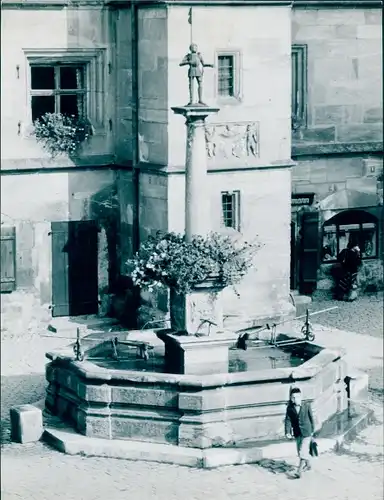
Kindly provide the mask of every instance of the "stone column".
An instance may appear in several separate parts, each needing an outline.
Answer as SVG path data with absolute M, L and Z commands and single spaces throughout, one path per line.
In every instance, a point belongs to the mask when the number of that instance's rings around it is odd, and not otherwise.
M 174 113 L 179 114 L 185 117 L 187 130 L 186 153 L 186 174 L 185 197 L 185 230 L 186 238 L 189 242 L 194 235 L 207 235 L 211 229 L 210 222 L 209 192 L 207 174 L 207 158 L 205 134 L 205 121 L 208 116 L 215 114 L 219 111 L 219 108 L 204 106 L 185 106 L 181 107 L 172 107 Z
M 207 281 L 185 296 L 171 296 L 171 315 L 174 319 L 173 324 L 175 331 L 171 333 L 165 333 L 160 336 L 165 344 L 165 359 L 166 365 L 171 372 L 194 375 L 227 372 L 229 359 L 228 347 L 235 342 L 236 338 L 233 334 L 223 333 L 223 320 L 220 296 L 221 290 L 215 290 Z M 211 229 L 209 200 L 210 196 L 207 174 L 207 156 L 205 134 L 205 120 L 209 116 L 217 113 L 220 109 L 201 105 L 178 107 L 172 108 L 175 113 L 185 117 L 187 129 L 186 160 L 185 228 L 186 239 L 190 241 L 196 235 L 206 236 Z M 213 324 L 201 322 L 206 319 L 211 320 Z M 181 330 L 189 335 L 180 335 Z

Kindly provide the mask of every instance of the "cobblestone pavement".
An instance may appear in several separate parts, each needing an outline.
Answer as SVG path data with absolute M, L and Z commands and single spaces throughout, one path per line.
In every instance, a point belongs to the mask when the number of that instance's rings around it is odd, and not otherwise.
M 336 310 L 321 314 L 317 316 L 315 322 L 327 326 L 339 329 L 382 338 L 383 336 L 383 306 L 384 302 L 383 292 L 368 294 L 359 296 L 357 300 L 353 302 L 338 301 L 329 297 L 329 293 L 315 292 L 311 309 L 313 312 L 335 306 L 339 307 Z
M 282 498 L 286 500 L 383 500 L 383 404 L 375 405 L 377 418 L 376 424 L 363 431 L 355 441 L 345 446 L 341 452 L 322 455 L 314 462 L 314 470 L 305 474 L 301 480 L 291 480 L 291 471 L 295 461 L 266 461 L 260 464 L 221 468 L 210 471 L 160 464 L 63 455 L 40 443 L 25 445 L 9 444 L 9 409 L 11 405 L 33 402 L 44 397 L 45 384 L 43 371 L 45 351 L 67 344 L 67 340 L 41 337 L 29 334 L 24 338 L 3 340 L 1 354 L 1 389 L 2 451 L 1 470 L 2 474 L 1 495 L 2 500 L 32 500 L 59 499 L 96 500 L 100 498 L 111 500 L 137 499 L 172 500 L 198 500 L 206 498 L 244 500 L 259 498 L 265 500 L 274 500 Z M 316 323 L 366 334 L 372 333 L 371 325 L 382 326 L 382 308 L 379 300 L 374 301 L 370 298 L 369 315 L 367 311 L 367 299 L 363 298 L 352 304 L 342 305 L 331 323 L 327 324 L 328 319 L 318 317 Z M 382 396 L 383 385 L 382 370 L 382 353 L 371 353 L 367 371 L 373 374 L 374 398 Z M 315 300 L 313 309 L 323 307 L 321 301 Z M 375 336 L 379 336 L 379 330 L 375 330 Z M 365 320 L 357 320 L 361 315 Z M 370 325 L 362 328 L 358 325 Z

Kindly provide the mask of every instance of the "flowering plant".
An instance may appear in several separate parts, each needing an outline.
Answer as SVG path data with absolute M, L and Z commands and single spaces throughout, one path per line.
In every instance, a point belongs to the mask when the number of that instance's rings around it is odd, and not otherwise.
M 222 235 L 218 233 L 210 233 L 207 237 L 195 236 L 190 243 L 186 241 L 184 236 L 176 233 L 163 233 L 159 232 L 154 236 L 149 237 L 147 241 L 143 242 L 134 258 L 128 261 L 133 282 L 138 287 L 152 291 L 157 287 L 165 286 L 173 289 L 176 293 L 183 294 L 190 292 L 195 286 L 210 278 L 214 278 L 215 282 L 222 287 L 232 286 L 239 282 L 252 266 L 252 259 L 258 245 L 245 242 L 233 241 L 231 237 Z
M 79 118 L 73 115 L 69 116 L 58 113 L 46 113 L 40 118 L 34 121 L 34 134 L 38 142 L 42 143 L 44 148 L 54 157 L 61 153 L 74 154 L 77 152 L 80 146 L 92 133 L 92 128 L 88 120 L 83 118 Z

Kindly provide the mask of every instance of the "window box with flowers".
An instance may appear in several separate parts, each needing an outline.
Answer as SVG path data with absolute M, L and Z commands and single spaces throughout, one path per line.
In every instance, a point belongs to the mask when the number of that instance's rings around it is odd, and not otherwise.
M 186 241 L 185 236 L 174 233 L 158 233 L 154 237 L 150 237 L 141 246 L 134 259 L 129 261 L 133 283 L 142 289 L 153 291 L 160 287 L 167 287 L 170 291 L 170 304 L 171 326 L 173 331 L 191 334 L 204 334 L 222 329 L 222 312 L 220 308 L 220 292 L 229 285 L 235 288 L 253 265 L 253 257 L 259 245 L 240 241 L 217 233 L 210 233 L 207 237 L 197 236 L 193 237 L 191 241 Z
M 70 157 L 78 154 L 84 142 L 93 134 L 91 124 L 87 119 L 70 115 L 66 115 L 59 113 L 45 113 L 34 122 L 34 134 L 38 143 L 41 143 L 43 147 L 53 158 L 61 154 L 66 154 Z

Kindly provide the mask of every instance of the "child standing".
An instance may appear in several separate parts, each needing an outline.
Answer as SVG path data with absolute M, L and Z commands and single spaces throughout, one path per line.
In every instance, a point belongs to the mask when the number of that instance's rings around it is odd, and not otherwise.
M 285 422 L 285 432 L 287 439 L 291 439 L 294 437 L 296 440 L 297 450 L 300 461 L 297 473 L 297 477 L 300 478 L 303 471 L 311 469 L 310 460 L 310 447 L 315 428 L 314 427 L 314 420 L 312 410 L 310 404 L 302 401 L 302 394 L 300 388 L 292 388 L 290 401 L 287 407 Z

